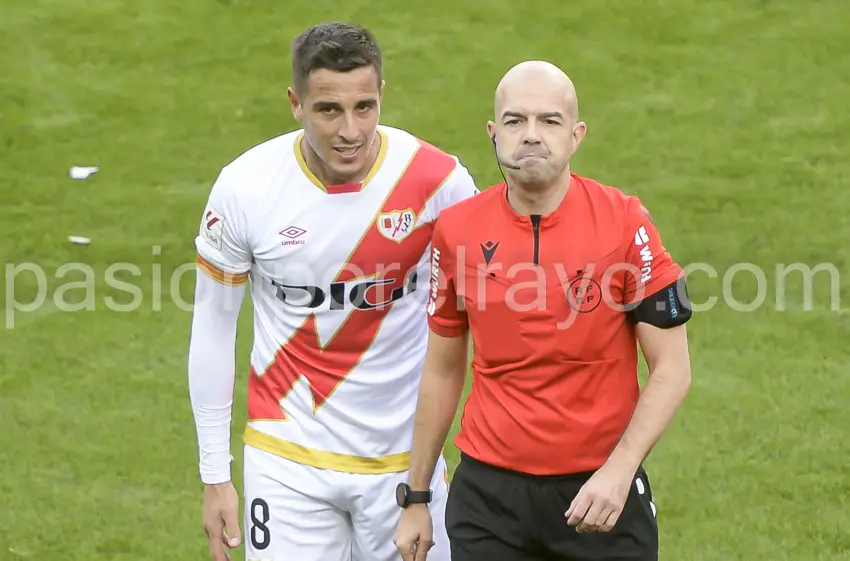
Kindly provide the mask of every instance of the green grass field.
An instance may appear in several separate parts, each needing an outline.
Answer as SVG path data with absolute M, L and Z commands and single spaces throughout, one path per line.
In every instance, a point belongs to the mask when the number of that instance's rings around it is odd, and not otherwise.
M 460 156 L 482 187 L 500 180 L 485 132 L 495 86 L 503 71 L 524 58 L 544 58 L 560 64 L 575 80 L 589 133 L 573 166 L 576 171 L 642 196 L 672 253 L 682 264 L 707 263 L 718 275 L 694 272 L 689 283 L 695 303 L 718 300 L 690 324 L 694 382 L 684 409 L 647 463 L 656 496 L 664 561 L 850 561 L 850 405 L 850 287 L 848 283 L 850 114 L 843 97 L 850 94 L 850 12 L 842 2 L 650 0 L 646 3 L 451 1 L 404 4 L 387 0 L 293 4 L 258 0 L 166 1 L 5 0 L 0 11 L 0 233 L 6 301 L 34 302 L 40 286 L 33 272 L 20 272 L 10 284 L 11 267 L 32 262 L 44 272 L 45 301 L 33 311 L 7 314 L 0 335 L 0 560 L 125 561 L 208 558 L 200 517 L 201 491 L 196 470 L 196 445 L 185 374 L 190 315 L 174 299 L 191 302 L 193 238 L 209 188 L 220 167 L 250 146 L 295 126 L 285 101 L 291 37 L 310 24 L 337 18 L 372 26 L 384 48 L 387 85 L 383 123 L 403 127 Z M 239 456 L 251 326 L 248 308 L 241 322 L 234 455 Z M 117 274 L 141 289 L 133 311 L 113 312 L 106 303 L 131 304 L 133 295 L 106 286 L 107 267 L 115 263 L 136 264 L 138 275 Z M 799 271 L 778 282 L 776 264 L 829 265 L 807 285 Z M 87 263 L 95 274 L 96 290 L 56 290 L 86 276 L 66 263 Z M 67 178 L 71 165 L 99 165 L 102 171 L 86 183 Z M 761 286 L 749 271 L 733 274 L 741 262 L 765 272 Z M 69 234 L 92 237 L 89 247 L 68 244 Z M 761 296 L 764 302 L 744 312 L 735 305 Z M 233 469 L 241 486 L 241 461 Z

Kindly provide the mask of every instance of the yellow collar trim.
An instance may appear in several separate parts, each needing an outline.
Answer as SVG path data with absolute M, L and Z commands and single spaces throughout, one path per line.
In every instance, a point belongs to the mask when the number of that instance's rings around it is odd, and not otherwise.
M 295 140 L 294 147 L 295 157 L 298 164 L 305 176 L 316 186 L 323 191 L 328 192 L 327 188 L 309 168 L 303 153 L 302 144 L 304 137 L 303 130 Z M 370 170 L 361 183 L 361 189 L 365 187 L 375 176 L 384 162 L 386 156 L 388 145 L 388 139 L 386 134 L 379 128 L 377 132 L 379 136 L 380 144 L 378 155 Z

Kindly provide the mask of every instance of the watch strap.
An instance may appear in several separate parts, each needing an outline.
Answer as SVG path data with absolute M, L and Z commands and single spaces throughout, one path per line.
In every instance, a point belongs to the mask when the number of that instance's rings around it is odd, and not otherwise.
M 409 490 L 407 494 L 407 504 L 427 504 L 431 502 L 432 498 L 432 490 Z

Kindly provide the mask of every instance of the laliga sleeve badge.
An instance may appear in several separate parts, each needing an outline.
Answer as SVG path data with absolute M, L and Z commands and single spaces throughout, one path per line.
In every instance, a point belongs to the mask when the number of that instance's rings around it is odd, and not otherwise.
M 209 207 L 204 216 L 200 231 L 201 236 L 205 239 L 207 243 L 219 251 L 223 249 L 222 235 L 225 218 L 213 208 Z

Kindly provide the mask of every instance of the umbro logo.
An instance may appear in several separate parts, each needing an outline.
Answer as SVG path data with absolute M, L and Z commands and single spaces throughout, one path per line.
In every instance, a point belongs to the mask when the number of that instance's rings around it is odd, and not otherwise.
M 282 245 L 303 245 L 306 241 L 302 239 L 297 239 L 307 232 L 303 229 L 296 226 L 290 226 L 278 233 L 288 239 L 282 242 Z
M 498 247 L 500 242 L 486 241 L 488 242 L 480 244 L 485 261 L 488 266 Z

